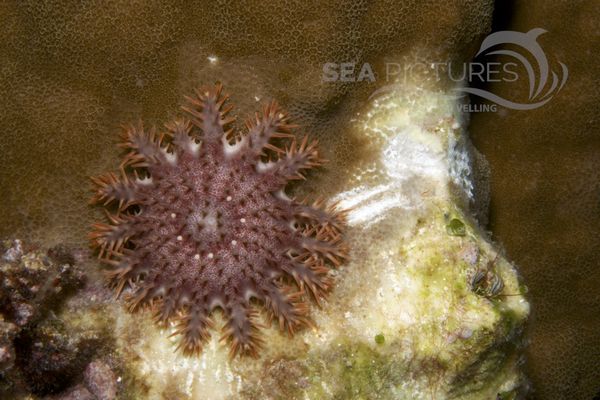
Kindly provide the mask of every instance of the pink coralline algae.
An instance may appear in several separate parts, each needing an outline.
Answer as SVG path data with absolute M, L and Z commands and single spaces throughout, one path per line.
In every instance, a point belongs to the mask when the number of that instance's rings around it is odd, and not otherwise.
M 231 358 L 240 355 L 256 356 L 263 343 L 259 334 L 259 310 L 263 306 L 269 321 L 276 320 L 280 329 L 292 335 L 304 326 L 311 324 L 308 314 L 310 297 L 318 303 L 331 291 L 333 282 L 331 268 L 339 266 L 348 256 L 342 237 L 346 214 L 320 201 L 310 204 L 290 199 L 284 191 L 289 181 L 304 178 L 303 172 L 323 164 L 315 142 L 305 137 L 297 142 L 287 115 L 274 101 L 246 123 L 247 133 L 240 134 L 229 128 L 234 119 L 227 115 L 231 109 L 220 84 L 210 88 L 197 90 L 184 107 L 185 117 L 166 124 L 166 132 L 145 131 L 141 125 L 126 127 L 121 146 L 128 150 L 120 169 L 120 176 L 109 173 L 93 179 L 96 187 L 93 202 L 106 205 L 108 223 L 96 223 L 90 236 L 102 260 L 111 267 L 107 273 L 118 294 L 127 288 L 127 302 L 131 311 L 150 308 L 158 324 L 174 323 L 181 340 L 179 347 L 186 354 L 200 354 L 214 324 L 213 311 L 220 309 L 225 320 L 221 340 L 229 342 Z

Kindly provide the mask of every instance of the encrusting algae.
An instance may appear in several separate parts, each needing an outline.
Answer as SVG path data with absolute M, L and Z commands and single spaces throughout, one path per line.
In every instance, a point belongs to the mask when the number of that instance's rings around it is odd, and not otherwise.
M 258 304 L 266 309 L 269 320 L 276 319 L 280 329 L 291 335 L 309 324 L 309 296 L 319 304 L 334 284 L 329 268 L 339 266 L 348 256 L 342 238 L 346 213 L 317 200 L 312 205 L 289 198 L 284 191 L 289 181 L 305 178 L 303 172 L 323 164 L 315 142 L 305 137 L 297 142 L 287 115 L 274 101 L 246 123 L 248 134 L 239 134 L 227 128 L 235 119 L 227 115 L 231 109 L 219 83 L 214 88 L 199 89 L 183 108 L 187 116 L 166 125 L 167 133 L 145 132 L 142 126 L 126 128 L 121 146 L 129 151 L 121 165 L 121 177 L 109 173 L 93 179 L 97 189 L 92 201 L 113 208 L 107 214 L 109 223 L 97 223 L 90 235 L 102 261 L 113 267 L 107 274 L 119 295 L 126 287 L 130 289 L 127 297 L 130 311 L 150 307 L 158 324 L 175 323 L 182 338 L 179 347 L 186 353 L 199 353 L 210 337 L 209 330 L 215 325 L 211 315 L 216 309 L 221 309 L 226 320 L 222 338 L 231 344 L 230 356 L 243 355 L 257 356 L 260 346 Z

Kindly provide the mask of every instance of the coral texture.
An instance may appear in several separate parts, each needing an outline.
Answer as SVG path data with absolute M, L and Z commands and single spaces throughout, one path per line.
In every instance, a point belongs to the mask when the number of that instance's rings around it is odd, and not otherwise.
M 288 181 L 303 178 L 303 171 L 323 164 L 314 141 L 310 142 L 306 136 L 300 142 L 296 141 L 286 114 L 273 101 L 246 123 L 248 134 L 237 134 L 227 126 L 235 119 L 227 116 L 232 107 L 227 104 L 220 83 L 213 88 L 200 89 L 183 109 L 188 117 L 166 124 L 167 132 L 159 135 L 153 130 L 146 132 L 141 125 L 125 129 L 123 146 L 129 151 L 121 165 L 121 178 L 111 172 L 94 179 L 97 189 L 93 201 L 115 206 L 114 214 L 108 213 L 109 223 L 96 223 L 91 236 L 102 260 L 114 267 L 108 274 L 118 293 L 129 285 L 128 301 L 131 311 L 151 307 L 158 323 L 175 321 L 182 339 L 179 347 L 186 353 L 199 353 L 210 336 L 209 330 L 213 325 L 212 312 L 220 307 L 226 320 L 221 338 L 231 343 L 230 355 L 245 354 L 256 356 L 261 343 L 256 303 L 263 304 L 270 319 L 277 319 L 280 329 L 293 333 L 308 323 L 308 292 L 318 303 L 333 285 L 329 266 L 338 266 L 347 256 L 341 237 L 345 214 L 332 207 L 323 207 L 321 200 L 311 205 L 288 198 L 284 191 Z

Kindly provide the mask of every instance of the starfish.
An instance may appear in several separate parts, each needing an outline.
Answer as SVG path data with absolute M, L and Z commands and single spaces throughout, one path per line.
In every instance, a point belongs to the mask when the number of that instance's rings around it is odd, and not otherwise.
M 127 287 L 127 303 L 131 311 L 149 308 L 158 324 L 173 323 L 181 338 L 179 347 L 185 354 L 200 354 L 214 327 L 214 312 L 219 308 L 225 320 L 221 339 L 230 344 L 230 356 L 245 355 L 256 357 L 264 342 L 260 336 L 260 308 L 264 309 L 269 322 L 277 320 L 280 330 L 292 334 L 312 323 L 309 317 L 310 299 L 319 304 L 331 290 L 333 283 L 331 270 L 347 259 L 347 250 L 342 238 L 347 213 L 318 200 L 312 204 L 289 198 L 284 191 L 291 180 L 305 179 L 305 171 L 322 165 L 324 161 L 318 153 L 317 142 L 305 136 L 299 141 L 292 132 L 297 126 L 289 123 L 287 113 L 272 101 L 246 123 L 246 133 L 235 133 L 230 126 L 235 119 L 228 116 L 232 108 L 220 85 L 199 89 L 182 108 L 186 115 L 165 125 L 165 132 L 145 131 L 141 124 L 125 127 L 121 145 L 127 152 L 120 167 L 120 174 L 108 173 L 92 179 L 95 185 L 94 202 L 106 206 L 107 222 L 96 223 L 90 236 L 101 260 L 110 266 L 108 277 L 118 296 Z

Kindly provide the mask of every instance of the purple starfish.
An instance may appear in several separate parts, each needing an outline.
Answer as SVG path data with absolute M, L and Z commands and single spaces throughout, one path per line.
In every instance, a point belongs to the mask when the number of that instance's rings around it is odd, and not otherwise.
M 258 334 L 258 305 L 265 308 L 269 318 L 278 320 L 280 329 L 293 334 L 308 323 L 308 296 L 320 301 L 332 287 L 331 266 L 337 266 L 348 256 L 342 240 L 345 213 L 317 202 L 311 205 L 288 198 L 284 191 L 289 181 L 304 178 L 302 172 L 322 164 L 316 142 L 304 137 L 298 144 L 286 114 L 273 101 L 246 123 L 248 133 L 234 135 L 233 129 L 226 129 L 235 119 L 226 116 L 232 107 L 225 105 L 227 99 L 220 84 L 213 88 L 197 90 L 195 95 L 183 109 L 187 117 L 166 125 L 167 132 L 159 135 L 153 130 L 145 132 L 142 127 L 128 127 L 121 145 L 129 151 L 121 165 L 121 178 L 112 172 L 93 179 L 96 189 L 93 201 L 112 207 L 113 213 L 107 212 L 109 223 L 97 223 L 90 235 L 103 261 L 112 266 L 109 276 L 118 293 L 129 287 L 128 302 L 132 311 L 150 306 L 158 323 L 174 321 L 182 338 L 180 346 L 185 353 L 200 353 L 203 345 L 209 338 L 213 311 L 220 307 L 225 319 L 222 338 L 231 344 L 231 356 L 242 354 L 256 356 L 262 342 Z

